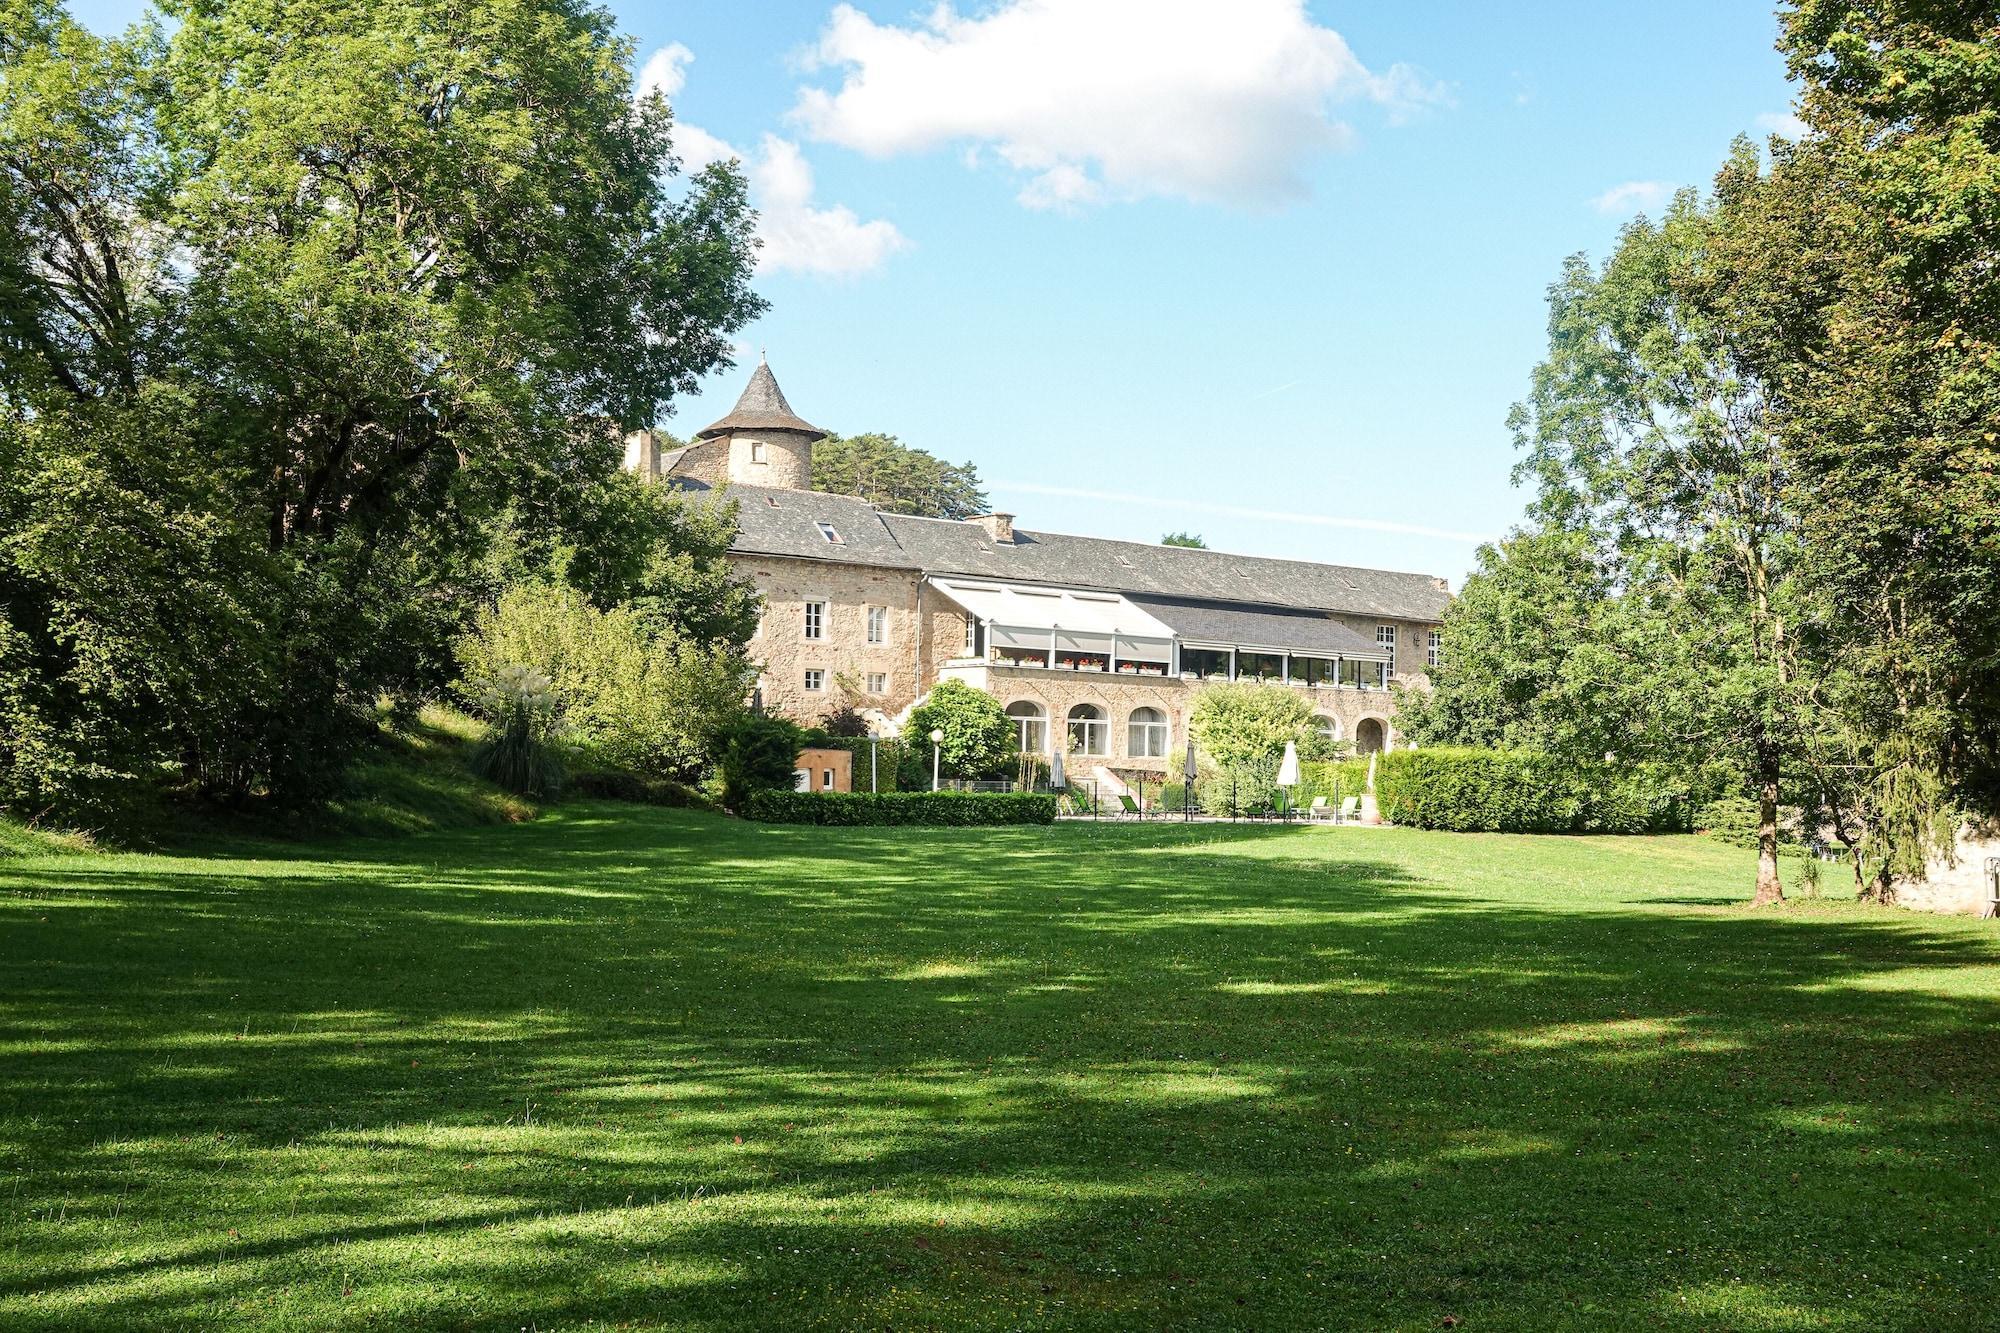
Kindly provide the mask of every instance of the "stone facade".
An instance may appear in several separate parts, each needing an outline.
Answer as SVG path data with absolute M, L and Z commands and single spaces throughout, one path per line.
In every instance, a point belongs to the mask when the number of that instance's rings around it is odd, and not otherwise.
M 1078 769 L 1102 767 L 1120 773 L 1172 774 L 1181 771 L 1189 716 L 1195 698 L 1209 683 L 1173 677 L 1138 676 L 1119 673 L 1035 669 L 962 659 L 941 665 L 939 677 L 959 679 L 994 696 L 1003 706 L 1026 700 L 1042 706 L 1048 743 L 1064 743 L 1070 710 L 1083 703 L 1102 708 L 1107 722 L 1104 753 L 1072 756 L 1071 761 Z M 1354 744 L 1368 722 L 1380 730 L 1379 748 L 1394 748 L 1395 740 L 1393 697 L 1385 690 L 1330 686 L 1312 687 L 1292 685 L 1311 702 L 1313 712 L 1331 724 L 1334 737 Z M 1164 756 L 1133 755 L 1132 713 L 1139 708 L 1154 708 L 1165 714 L 1168 730 Z
M 930 683 L 921 676 L 917 580 L 905 571 L 768 556 L 734 555 L 731 563 L 764 597 L 764 613 L 748 650 L 759 667 L 757 687 L 765 707 L 804 724 L 816 723 L 844 708 L 877 709 L 892 718 L 917 700 Z M 824 603 L 818 638 L 807 638 L 806 603 Z M 868 642 L 869 607 L 882 608 L 882 644 Z M 808 671 L 820 671 L 817 690 L 809 686 Z M 870 691 L 871 677 L 880 677 L 881 691 Z
M 764 706 L 804 724 L 816 723 L 846 706 L 897 717 L 941 678 L 957 678 L 994 695 L 1003 705 L 1026 699 L 1042 704 L 1056 733 L 1073 705 L 1091 702 L 1107 710 L 1110 735 L 1106 755 L 1089 758 L 1119 771 L 1165 772 L 1185 744 L 1188 709 L 1203 682 L 1175 678 L 999 665 L 966 656 L 968 615 L 934 589 L 927 589 L 909 571 L 758 555 L 733 555 L 732 562 L 765 599 L 764 615 L 749 648 L 760 669 L 758 688 Z M 1331 722 L 1334 737 L 1364 749 L 1396 746 L 1393 699 L 1387 690 L 1329 686 L 1292 686 L 1308 696 L 1315 712 Z M 1396 631 L 1396 681 L 1421 680 L 1430 624 L 1345 618 L 1357 632 L 1374 641 L 1378 625 L 1392 622 Z M 1160 758 L 1130 755 L 1127 732 L 1130 713 L 1140 707 L 1154 707 L 1168 715 L 1169 755 Z M 883 644 L 868 643 L 869 607 L 882 607 Z M 817 639 L 806 638 L 808 602 L 825 604 Z M 808 671 L 820 672 L 817 689 L 809 688 Z M 871 677 L 880 677 L 881 691 L 870 691 Z
M 718 442 L 726 445 L 727 477 L 732 483 L 798 490 L 810 489 L 812 438 L 802 432 L 775 430 L 757 430 L 731 433 Z

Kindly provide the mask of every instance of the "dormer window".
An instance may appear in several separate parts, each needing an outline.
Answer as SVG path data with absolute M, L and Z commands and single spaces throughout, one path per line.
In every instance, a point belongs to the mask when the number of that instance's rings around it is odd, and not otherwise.
M 754 464 L 764 464 L 768 463 L 766 443 L 762 441 L 754 440 L 749 442 L 750 454 L 750 461 Z
M 835 528 L 830 522 L 822 521 L 816 521 L 815 525 L 821 536 L 830 544 L 843 544 L 843 539 Z

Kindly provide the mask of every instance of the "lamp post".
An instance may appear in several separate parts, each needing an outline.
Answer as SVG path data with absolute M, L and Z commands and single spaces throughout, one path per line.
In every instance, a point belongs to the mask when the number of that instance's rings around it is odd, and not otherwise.
M 944 732 L 940 728 L 931 730 L 930 739 L 933 744 L 933 792 L 940 791 L 940 771 L 941 743 L 944 738 Z

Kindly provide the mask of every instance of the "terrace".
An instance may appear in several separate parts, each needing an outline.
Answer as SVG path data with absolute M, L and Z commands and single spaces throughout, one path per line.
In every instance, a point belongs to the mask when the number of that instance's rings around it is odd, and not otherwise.
M 944 665 L 958 674 L 975 667 L 1106 674 L 1192 681 L 1252 680 L 1318 689 L 1386 689 L 1392 669 L 1392 650 L 1323 615 L 1159 598 L 1130 598 L 1112 593 L 960 579 L 931 579 L 928 584 L 967 612 L 965 651 Z

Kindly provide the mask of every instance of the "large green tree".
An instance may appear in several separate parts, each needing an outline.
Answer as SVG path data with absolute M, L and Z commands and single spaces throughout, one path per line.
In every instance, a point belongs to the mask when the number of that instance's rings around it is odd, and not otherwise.
M 988 501 L 973 463 L 951 464 L 923 450 L 903 443 L 892 435 L 868 433 L 849 437 L 832 436 L 817 443 L 813 448 L 812 487 L 823 492 L 859 496 L 891 512 L 949 519 L 963 519 L 988 512 Z
M 1577 755 L 1731 764 L 1760 805 L 1756 902 L 1782 898 L 1777 856 L 1781 786 L 1810 726 L 1799 705 L 1795 520 L 1785 503 L 1785 466 L 1764 384 L 1739 355 L 1727 319 L 1703 299 L 1702 281 L 1721 221 L 1718 207 L 1684 191 L 1659 223 L 1637 219 L 1599 269 L 1574 257 L 1550 292 L 1549 350 L 1512 422 L 1524 455 L 1516 479 L 1534 486 L 1530 533 L 1483 557 L 1482 570 L 1446 621 L 1445 656 L 1433 699 L 1412 701 L 1411 727 L 1420 740 L 1531 745 Z
M 1771 391 L 1787 462 L 1788 503 L 1801 523 L 1796 575 L 1819 611 L 1807 628 L 1808 648 L 1837 686 L 1854 802 L 1868 812 L 1883 883 L 1917 872 L 1949 827 L 1954 803 L 2000 803 L 2000 362 L 2000 108 L 2000 18 L 1990 5 L 1801 0 L 1783 11 L 1780 47 L 1803 90 L 1804 139 L 1775 145 L 1768 171 L 1739 162 L 1720 181 L 1728 222 L 1712 257 L 1710 305 L 1730 310 L 1739 351 Z
M 49 788 L 34 773 L 86 764 L 116 779 L 172 762 L 202 787 L 307 796 L 331 781 L 378 690 L 431 684 L 472 604 L 492 519 L 523 494 L 573 495 L 601 486 L 616 466 L 615 420 L 654 420 L 668 399 L 727 361 L 728 336 L 762 307 L 750 290 L 752 219 L 736 169 L 721 163 L 674 182 L 670 111 L 657 97 L 633 101 L 631 49 L 603 10 L 574 0 L 302 0 L 171 0 L 163 24 L 99 39 L 46 0 L 0 0 L 0 514 L 10 533 L 72 533 L 87 562 L 37 539 L 0 547 L 0 795 Z M 74 515 L 64 477 L 98 486 L 104 504 Z
M 1673 717 L 1680 690 L 1660 690 L 1660 676 L 1671 676 L 1671 664 L 1662 661 L 1656 624 L 1621 597 L 1621 563 L 1590 533 L 1556 527 L 1520 532 L 1478 551 L 1478 566 L 1450 607 L 1442 629 L 1440 664 L 1428 671 L 1428 684 L 1397 688 L 1397 729 L 1418 745 L 1459 745 L 1540 750 L 1581 760 L 1601 760 L 1604 755 L 1676 758 L 1682 729 Z

